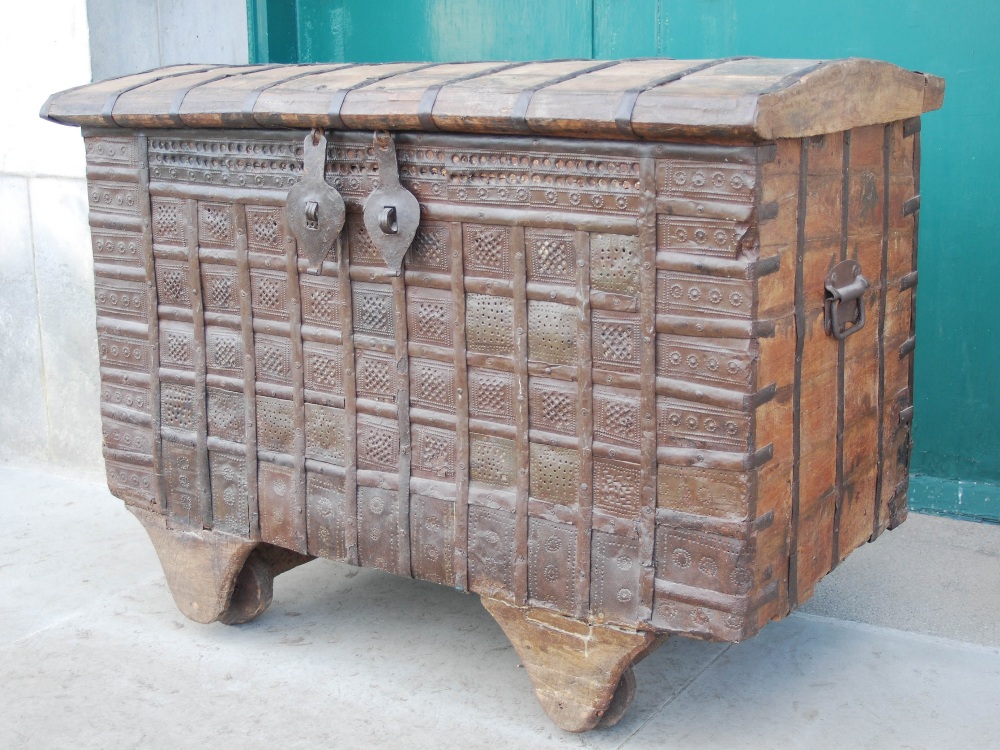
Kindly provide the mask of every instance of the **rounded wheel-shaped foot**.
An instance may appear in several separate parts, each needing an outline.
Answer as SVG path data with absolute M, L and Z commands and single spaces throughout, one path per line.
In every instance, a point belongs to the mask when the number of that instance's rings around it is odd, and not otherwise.
M 220 622 L 229 625 L 236 625 L 249 622 L 264 612 L 272 602 L 274 576 L 270 565 L 255 551 L 249 555 L 236 580 L 232 596 L 228 605 L 218 618 Z
M 623 673 L 610 702 L 597 724 L 597 728 L 605 728 L 615 726 L 626 713 L 634 698 L 636 690 L 636 681 L 633 669 L 630 665 Z

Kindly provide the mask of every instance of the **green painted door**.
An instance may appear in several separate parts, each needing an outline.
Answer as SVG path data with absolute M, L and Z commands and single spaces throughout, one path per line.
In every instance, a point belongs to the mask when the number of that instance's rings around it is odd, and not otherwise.
M 992 204 L 994 178 L 1000 170 L 1000 139 L 995 132 L 1000 111 L 995 92 L 1000 90 L 1000 6 L 988 0 L 847 0 L 826 4 L 805 0 L 393 0 L 248 0 L 252 56 L 257 62 L 514 60 L 577 57 L 602 59 L 643 56 L 698 58 L 740 55 L 811 58 L 858 56 L 884 59 L 908 68 L 932 72 L 948 79 L 945 108 L 924 119 L 920 275 L 916 367 L 912 507 L 1000 521 L 1000 317 L 992 306 L 1000 278 L 1000 214 Z

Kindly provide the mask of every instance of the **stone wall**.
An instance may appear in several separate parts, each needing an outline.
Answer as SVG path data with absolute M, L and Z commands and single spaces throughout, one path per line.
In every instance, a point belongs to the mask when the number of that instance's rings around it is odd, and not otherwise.
M 0 100 L 5 104 L 0 123 L 0 462 L 49 462 L 84 471 L 103 471 L 100 446 L 99 385 L 83 146 L 78 130 L 42 121 L 37 114 L 51 92 L 103 78 L 180 62 L 244 63 L 247 59 L 246 5 L 242 0 L 222 0 L 210 3 L 188 0 L 49 0 L 44 3 L 23 3 L 8 11 L 0 28 Z

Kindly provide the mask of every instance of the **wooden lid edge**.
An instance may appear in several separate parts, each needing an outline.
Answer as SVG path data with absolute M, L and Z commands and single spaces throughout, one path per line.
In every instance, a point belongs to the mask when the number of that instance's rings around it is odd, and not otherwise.
M 938 76 L 905 70 L 890 63 L 856 58 L 817 62 L 790 75 L 777 86 L 752 94 L 757 102 L 747 121 L 746 109 L 736 118 L 736 100 L 750 97 L 708 94 L 706 100 L 716 100 L 715 115 L 700 124 L 664 105 L 661 123 L 638 123 L 631 137 L 649 138 L 653 129 L 659 138 L 679 127 L 694 136 L 702 124 L 707 132 L 725 131 L 765 140 L 813 135 L 913 117 L 940 108 L 943 104 L 944 80 Z M 41 107 L 40 117 L 62 124 L 80 126 L 101 124 L 101 106 L 107 97 L 106 93 L 87 92 L 88 84 L 52 94 Z M 414 112 L 406 111 L 398 114 L 433 121 L 435 127 L 452 132 L 509 132 L 510 122 L 479 120 L 474 128 L 452 122 L 440 122 L 434 112 L 422 112 L 418 106 Z M 220 123 L 232 128 L 289 127 L 280 113 L 245 112 L 228 114 Z M 130 128 L 164 127 L 163 113 L 151 112 L 130 114 L 114 125 Z M 302 113 L 296 118 L 298 126 L 307 121 L 314 127 L 343 128 L 343 123 L 333 122 L 328 112 Z M 144 85 L 188 66 L 173 66 L 146 72 L 150 79 L 127 86 L 128 90 L 141 89 Z M 735 107 L 733 122 L 727 122 L 724 115 L 728 102 Z M 549 123 L 536 123 L 530 130 L 550 131 Z M 575 127 L 571 137 L 586 137 Z M 450 81 L 436 87 L 437 91 L 446 90 Z M 246 66 L 246 72 L 258 70 L 261 66 Z M 306 66 L 287 66 L 291 69 L 306 70 Z M 174 73 L 180 78 L 188 71 Z M 526 118 L 525 127 L 534 118 Z
M 757 136 L 765 140 L 806 137 L 911 118 L 942 106 L 944 81 L 939 77 L 907 70 L 888 62 L 859 58 L 828 61 L 812 69 L 792 84 L 762 95 L 758 99 L 753 128 Z
M 923 113 L 938 110 L 943 106 L 945 93 L 945 82 L 944 78 L 930 74 L 922 74 L 925 79 L 925 86 L 923 102 Z

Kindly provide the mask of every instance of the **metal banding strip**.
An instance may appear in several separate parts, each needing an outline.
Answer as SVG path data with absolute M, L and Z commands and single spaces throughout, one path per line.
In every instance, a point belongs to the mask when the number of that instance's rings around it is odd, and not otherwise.
M 883 213 L 882 220 L 880 280 L 878 305 L 879 309 L 879 324 L 877 342 L 878 364 L 877 397 L 878 432 L 877 461 L 878 471 L 876 477 L 875 504 L 873 515 L 873 524 L 872 541 L 881 534 L 882 501 L 884 490 L 883 484 L 885 448 L 884 444 L 885 432 L 884 426 L 885 382 L 885 344 L 884 340 L 888 263 L 890 200 L 890 191 L 891 177 L 890 173 L 891 155 L 890 151 L 891 137 L 890 125 L 886 125 L 883 130 Z
M 412 538 L 410 532 L 412 513 L 410 485 L 412 462 L 412 439 L 410 413 L 410 370 L 408 350 L 407 288 L 404 275 L 400 274 L 391 278 L 392 300 L 396 315 L 394 328 L 395 340 L 395 368 L 398 379 L 396 387 L 396 415 L 399 438 L 398 477 L 397 500 L 398 504 L 397 521 L 397 572 L 401 575 L 413 577 L 411 553 Z
M 302 289 L 299 278 L 297 245 L 293 244 L 285 250 L 285 271 L 288 293 L 288 337 L 290 345 L 292 366 L 291 379 L 294 433 L 291 447 L 294 489 L 291 493 L 298 516 L 295 520 L 296 529 L 295 550 L 306 555 L 308 548 L 307 477 L 306 472 L 306 427 L 303 341 L 301 333 L 302 321 Z
M 657 273 L 655 261 L 657 248 L 656 163 L 653 158 L 646 157 L 639 160 L 640 189 L 643 199 L 638 223 L 641 260 L 640 283 L 640 366 L 641 380 L 639 392 L 641 422 L 640 435 L 640 512 L 634 524 L 638 527 L 640 575 L 638 597 L 641 609 L 640 619 L 647 621 L 651 619 L 654 602 L 655 578 L 656 497 L 658 470 L 658 446 L 656 376 L 656 315 Z
M 673 82 L 691 74 L 725 63 L 748 58 L 742 57 L 732 57 L 709 61 L 689 67 L 661 77 L 642 85 L 631 88 L 624 92 L 616 108 L 615 123 L 620 132 L 630 137 L 636 137 L 632 127 L 632 118 L 635 105 L 640 95 L 651 89 Z
M 916 342 L 915 336 L 911 336 L 899 347 L 899 355 L 900 359 L 904 358 L 914 351 Z
M 434 85 L 424 92 L 419 103 L 417 116 L 422 129 L 428 131 L 438 131 L 439 129 L 433 121 L 432 111 L 437 98 L 442 88 L 448 86 L 501 72 L 528 64 L 527 62 L 517 62 L 504 64 L 450 79 Z
M 172 124 L 178 127 L 184 127 L 184 123 L 180 116 L 180 110 L 187 95 L 193 90 L 202 86 L 232 77 L 269 70 L 280 67 L 280 64 L 261 66 L 243 66 L 237 71 L 231 71 L 227 73 L 218 75 L 192 85 L 175 93 L 167 114 Z
M 920 116 L 918 116 L 904 120 L 903 127 L 903 132 L 904 138 L 913 136 L 917 134 L 921 131 L 921 120 Z M 917 192 L 919 192 L 919 185 L 917 185 Z
M 453 340 L 455 369 L 456 463 L 456 490 L 454 514 L 454 539 L 453 562 L 454 584 L 457 589 L 469 591 L 468 561 L 469 477 L 470 438 L 468 367 L 466 335 L 466 295 L 464 265 L 462 223 L 449 223 L 447 249 L 450 260 L 450 276 L 453 298 L 455 327 Z
M 244 350 L 242 391 L 244 400 L 244 431 L 248 512 L 248 537 L 258 541 L 261 534 L 259 512 L 257 424 L 256 399 L 255 341 L 253 326 L 253 315 L 251 293 L 251 280 L 246 205 L 237 203 L 234 206 L 236 229 L 235 239 L 237 284 L 239 289 L 248 291 L 239 297 L 240 335 Z
M 348 231 L 342 231 L 337 243 L 337 278 L 340 296 L 340 325 L 342 336 L 342 379 L 345 404 L 345 435 L 347 439 L 344 449 L 345 461 L 344 495 L 345 499 L 345 541 L 346 561 L 353 565 L 359 565 L 357 482 L 357 450 L 356 446 L 357 424 L 356 420 L 357 410 L 353 324 L 352 288 L 349 271 L 350 240 Z
M 796 257 L 794 296 L 795 347 L 792 414 L 792 493 L 790 515 L 788 598 L 789 607 L 793 609 L 798 606 L 798 559 L 801 479 L 800 474 L 801 444 L 801 411 L 803 371 L 802 362 L 805 341 L 804 280 L 804 257 L 809 139 L 803 138 L 800 142 L 800 159 L 798 181 Z
M 724 146 L 716 144 L 669 142 L 626 142 L 619 140 L 597 140 L 573 139 L 575 153 L 582 155 L 617 156 L 628 158 L 647 156 L 654 158 L 669 158 L 707 160 L 721 159 L 731 163 L 755 165 L 760 157 L 761 146 Z M 559 151 L 566 148 L 567 139 L 553 136 L 526 136 L 504 135 L 504 144 L 513 149 L 546 149 Z M 442 134 L 415 132 L 401 132 L 394 135 L 397 145 L 411 145 L 421 147 L 448 148 L 454 144 L 454 137 L 450 134 Z M 471 133 L 462 133 L 462 142 L 469 148 L 496 149 L 496 134 L 487 136 Z M 752 211 L 748 209 L 735 212 L 729 211 L 723 218 L 738 216 L 735 220 L 744 221 L 749 219 Z M 662 195 L 657 202 L 664 201 Z M 694 205 L 693 201 L 686 205 Z
M 579 338 L 578 345 L 577 385 L 578 393 L 577 418 L 579 441 L 580 470 L 578 479 L 579 487 L 579 509 L 577 525 L 577 548 L 576 555 L 577 577 L 577 603 L 575 615 L 581 618 L 586 617 L 590 610 L 592 529 L 594 512 L 593 471 L 593 376 L 590 254 L 589 250 L 590 234 L 585 231 L 578 231 L 573 234 L 579 260 L 577 264 L 576 292 L 578 309 L 577 333 Z
M 840 338 L 837 342 L 838 348 L 837 381 L 837 408 L 835 485 L 836 489 L 832 540 L 831 571 L 838 566 L 840 559 L 840 530 L 842 522 L 845 497 L 845 474 L 844 443 L 846 400 L 845 390 L 846 368 L 846 340 Z M 851 173 L 850 164 L 851 152 L 851 130 L 843 133 L 841 188 L 841 241 L 839 262 L 847 261 L 849 238 L 850 185 Z
M 297 73 L 258 87 L 249 92 L 244 102 L 241 114 L 243 118 L 256 124 L 261 124 L 256 120 L 254 109 L 261 94 L 265 91 L 277 86 L 285 84 L 298 79 L 353 67 L 357 65 L 353 63 L 309 66 L 311 69 Z
M 911 338 L 916 336 L 916 313 L 918 245 L 919 235 L 919 213 L 915 213 L 913 217 L 910 273 L 903 280 L 911 279 L 908 286 L 911 290 L 910 303 L 910 322 L 909 331 Z M 919 195 L 921 188 L 921 150 L 920 117 L 904 125 L 904 137 L 913 137 L 912 163 L 914 191 Z M 907 385 L 909 396 L 909 405 L 900 412 L 900 422 L 906 424 L 912 424 L 914 405 L 914 376 L 915 358 L 911 357 L 908 363 Z M 903 481 L 908 481 L 910 460 L 912 451 L 912 433 L 907 440 L 906 463 L 903 469 Z M 897 514 L 901 514 L 906 506 L 900 507 L 902 500 L 898 500 L 895 505 Z
M 623 60 L 606 61 L 577 71 L 553 78 L 521 91 L 512 109 L 511 116 L 516 130 L 525 133 L 533 132 L 527 122 L 526 116 L 532 98 L 537 91 L 562 83 L 587 74 L 620 64 Z
M 830 64 L 833 61 L 818 61 L 818 62 L 789 74 L 785 76 L 771 86 L 759 92 L 759 96 L 775 93 L 785 89 L 799 82 L 805 76 Z
M 161 416 L 161 383 L 159 375 L 160 362 L 159 323 L 157 319 L 159 306 L 156 281 L 152 231 L 152 212 L 149 194 L 149 177 L 147 139 L 146 135 L 137 135 L 136 142 L 139 160 L 139 188 L 144 199 L 139 202 L 143 225 L 141 233 L 141 245 L 143 265 L 143 278 L 147 291 L 148 319 L 148 337 L 150 348 L 150 359 L 149 364 L 150 380 L 149 385 L 151 426 L 153 434 L 152 463 L 154 474 L 154 499 L 158 513 L 165 515 L 166 509 L 162 449 Z
M 187 230 L 186 245 L 188 265 L 194 343 L 193 362 L 194 389 L 196 394 L 207 394 L 207 362 L 206 335 L 199 249 L 200 242 L 198 214 L 198 201 L 187 198 L 183 211 Z M 209 460 L 207 442 L 208 428 L 207 397 L 195 398 L 195 471 L 198 478 L 198 493 L 200 497 L 203 527 L 211 530 L 214 526 Z
M 425 63 L 406 70 L 385 73 L 367 78 L 351 86 L 339 89 L 333 94 L 328 112 L 329 122 L 326 126 L 333 129 L 346 129 L 340 113 L 347 96 L 351 92 L 396 76 L 414 72 L 442 64 L 443 63 Z
M 115 121 L 113 117 L 113 110 L 119 98 L 124 94 L 150 84 L 166 79 L 205 72 L 221 66 L 214 65 L 204 67 L 192 70 L 178 71 L 162 75 L 137 83 L 121 88 L 110 94 L 106 100 L 101 112 L 101 117 L 107 126 L 112 127 L 121 127 Z
M 528 398 L 518 397 L 514 406 L 516 471 L 515 484 L 515 511 L 513 579 L 513 596 L 516 604 L 523 605 L 527 603 L 529 593 L 528 562 L 530 473 L 530 448 Z M 510 234 L 515 338 L 513 367 L 516 391 L 519 395 L 529 393 L 528 348 L 528 319 L 526 287 L 527 261 L 525 256 L 527 249 L 524 226 L 512 227 Z

